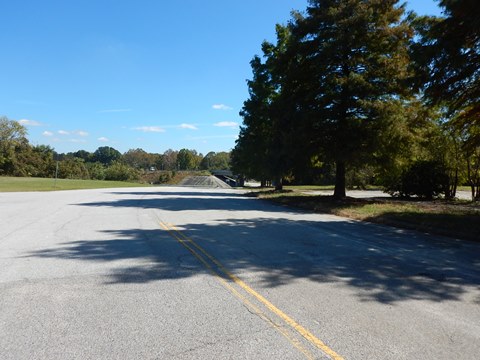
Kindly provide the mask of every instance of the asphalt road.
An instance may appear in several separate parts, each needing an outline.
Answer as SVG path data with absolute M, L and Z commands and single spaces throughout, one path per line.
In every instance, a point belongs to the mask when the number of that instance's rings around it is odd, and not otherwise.
M 480 244 L 457 241 L 324 215 L 302 213 L 243 196 L 238 190 L 163 187 L 157 188 L 70 191 L 35 193 L 0 193 L 0 359 L 383 359 L 478 359 L 480 352 Z

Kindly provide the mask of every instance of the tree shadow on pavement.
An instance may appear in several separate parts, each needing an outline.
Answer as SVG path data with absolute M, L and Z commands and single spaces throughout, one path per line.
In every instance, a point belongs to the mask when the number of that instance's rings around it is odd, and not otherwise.
M 224 210 L 224 218 L 212 218 L 203 223 L 177 222 L 176 228 L 215 257 L 230 271 L 240 276 L 255 273 L 255 286 L 272 288 L 303 280 L 319 283 L 331 283 L 352 289 L 361 300 L 391 303 L 414 299 L 435 301 L 459 301 L 465 293 L 473 288 L 480 292 L 480 245 L 446 239 L 432 238 L 424 234 L 330 217 L 311 216 L 253 199 L 232 197 L 227 192 L 226 197 L 168 192 L 164 196 L 158 193 L 148 193 L 145 199 L 121 199 L 117 201 L 79 204 L 83 206 L 131 207 L 172 211 L 193 210 Z M 141 283 L 189 277 L 209 272 L 168 232 L 160 229 L 102 230 L 102 240 L 87 239 L 66 243 L 57 248 L 40 250 L 28 255 L 36 257 L 70 259 L 98 262 L 118 262 L 105 281 L 110 284 L 127 283 Z M 241 216 L 229 217 L 227 210 L 236 210 Z

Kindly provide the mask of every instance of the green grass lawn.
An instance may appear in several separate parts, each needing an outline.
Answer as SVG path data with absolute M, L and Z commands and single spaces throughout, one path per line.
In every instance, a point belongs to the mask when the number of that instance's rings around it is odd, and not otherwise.
M 55 182 L 55 179 L 16 177 L 0 177 L 0 192 L 12 192 L 35 191 L 73 190 L 80 189 L 114 188 L 129 187 L 136 187 L 151 186 L 145 184 L 124 182 L 120 181 L 83 180 L 59 179 Z
M 329 196 L 309 195 L 298 191 L 286 191 L 280 192 L 268 191 L 252 192 L 252 195 L 281 204 L 314 212 L 331 214 L 363 221 L 378 223 L 458 238 L 480 241 L 480 204 L 466 201 L 449 202 L 444 200 L 426 201 L 412 201 L 393 199 L 360 199 L 348 198 L 338 201 Z

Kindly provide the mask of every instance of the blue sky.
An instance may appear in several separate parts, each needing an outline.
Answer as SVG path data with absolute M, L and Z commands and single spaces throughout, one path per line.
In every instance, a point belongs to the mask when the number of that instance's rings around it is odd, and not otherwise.
M 27 127 L 31 144 L 48 144 L 60 153 L 83 149 L 91 152 L 101 146 L 111 146 L 123 152 L 133 148 L 142 148 L 149 152 L 163 153 L 167 149 L 194 149 L 204 154 L 210 151 L 228 151 L 233 147 L 242 120 L 238 114 L 247 95 L 246 79 L 251 78 L 250 59 L 259 53 L 262 40 L 275 41 L 274 24 L 288 21 L 291 9 L 304 10 L 308 0 L 248 0 L 236 1 L 214 0 L 139 0 L 135 1 L 105 0 L 43 0 L 8 1 L 0 0 L 0 49 L 0 115 L 19 121 Z M 420 14 L 439 15 L 440 11 L 434 0 L 410 0 L 407 8 Z

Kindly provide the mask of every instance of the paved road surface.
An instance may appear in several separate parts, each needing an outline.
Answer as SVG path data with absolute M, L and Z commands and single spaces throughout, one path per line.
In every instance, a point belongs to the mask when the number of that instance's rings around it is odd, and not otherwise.
M 0 359 L 341 359 L 477 359 L 480 352 L 480 245 L 438 238 L 376 225 L 359 223 L 327 215 L 306 214 L 245 197 L 235 190 L 162 187 L 158 188 L 71 191 L 36 193 L 0 193 Z

